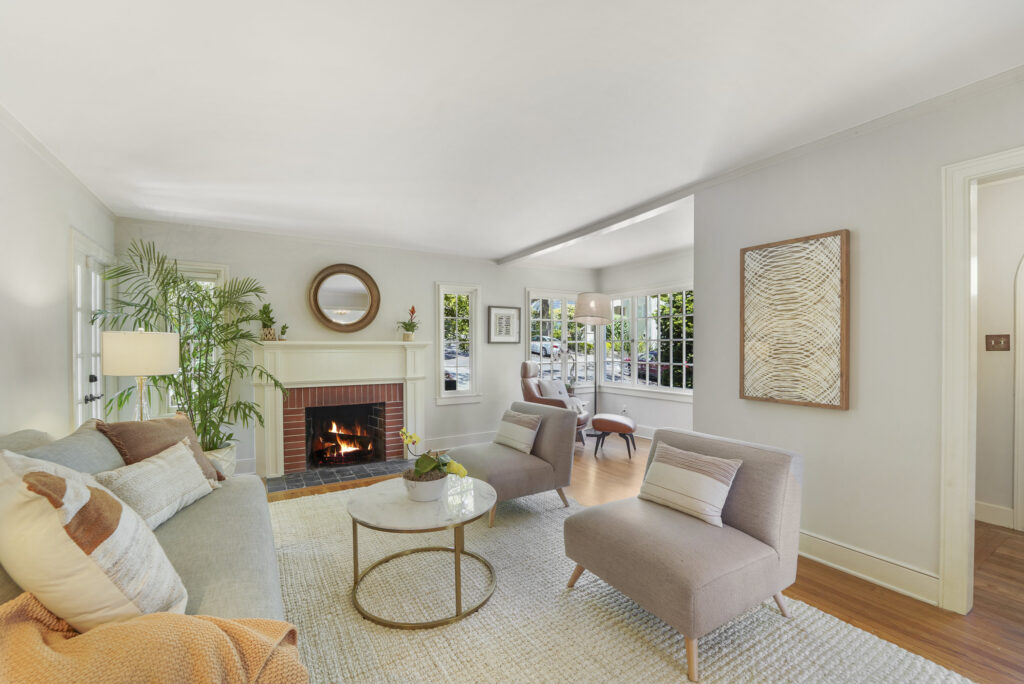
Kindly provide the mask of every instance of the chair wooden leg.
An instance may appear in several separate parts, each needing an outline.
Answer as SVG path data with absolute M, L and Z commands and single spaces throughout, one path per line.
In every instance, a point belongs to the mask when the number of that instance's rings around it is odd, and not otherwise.
M 572 574 L 567 585 L 568 588 L 573 588 L 575 584 L 586 568 L 579 564 L 578 563 Z
M 562 501 L 565 507 L 569 507 L 569 503 L 565 494 L 562 488 L 555 488 Z
M 692 639 L 684 636 L 687 656 L 687 669 L 688 679 L 693 682 L 698 681 L 698 655 L 697 650 L 698 644 L 697 639 Z
M 774 594 L 774 599 L 781 613 L 784 617 L 789 618 L 790 616 L 785 604 L 783 594 L 781 592 Z
M 496 503 L 492 508 L 489 513 L 488 523 L 488 527 L 493 528 L 495 520 L 496 508 Z

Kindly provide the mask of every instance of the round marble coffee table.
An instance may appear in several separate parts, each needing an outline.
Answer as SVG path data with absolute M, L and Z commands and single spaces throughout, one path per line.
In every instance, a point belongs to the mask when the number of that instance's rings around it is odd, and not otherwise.
M 354 606 L 362 616 L 378 624 L 394 628 L 413 629 L 435 627 L 458 621 L 475 611 L 485 604 L 493 593 L 496 583 L 494 568 L 483 556 L 464 550 L 464 526 L 487 514 L 497 501 L 496 490 L 487 483 L 475 478 L 448 476 L 446 491 L 436 502 L 414 502 L 407 497 L 405 487 L 401 479 L 393 479 L 355 490 L 348 501 L 347 509 L 352 519 L 353 577 L 352 599 Z M 455 615 L 427 622 L 398 622 L 382 618 L 367 611 L 358 601 L 358 589 L 361 582 L 369 572 L 391 560 L 411 554 L 433 551 L 448 551 L 454 553 Z M 369 529 L 397 533 L 422 533 L 454 529 L 454 547 L 420 547 L 399 552 L 378 560 L 360 573 L 358 557 L 358 529 L 360 525 Z M 482 599 L 464 610 L 462 604 L 461 555 L 472 556 L 488 569 L 490 580 Z

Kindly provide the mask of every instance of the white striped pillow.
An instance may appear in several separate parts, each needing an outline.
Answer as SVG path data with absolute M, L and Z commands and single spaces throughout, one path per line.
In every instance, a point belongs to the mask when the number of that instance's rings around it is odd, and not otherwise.
M 659 442 L 654 457 L 640 490 L 639 497 L 671 508 L 719 527 L 723 526 L 721 514 L 736 473 L 742 464 L 742 460 L 728 460 L 685 451 Z
M 494 443 L 505 445 L 528 454 L 531 451 L 542 421 L 541 416 L 516 412 L 511 410 L 505 410 L 495 438 Z

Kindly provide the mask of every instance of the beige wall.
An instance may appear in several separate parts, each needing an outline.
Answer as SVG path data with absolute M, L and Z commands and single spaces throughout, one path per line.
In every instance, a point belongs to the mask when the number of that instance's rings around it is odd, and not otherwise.
M 278 323 L 289 323 L 289 340 L 401 339 L 395 322 L 407 317 L 408 306 L 415 305 L 422 323 L 416 339 L 435 343 L 437 309 L 434 303 L 435 281 L 479 284 L 483 316 L 488 305 L 520 306 L 526 314 L 525 288 L 563 289 L 575 292 L 596 286 L 596 273 L 590 269 L 534 268 L 495 265 L 492 261 L 393 249 L 299 239 L 259 233 L 126 219 L 117 219 L 117 251 L 122 254 L 133 239 L 153 240 L 162 251 L 177 259 L 227 264 L 232 276 L 248 275 L 258 278 L 267 289 Z M 487 344 L 485 334 L 479 342 L 478 368 L 483 396 L 479 403 L 436 406 L 433 392 L 427 397 L 425 438 L 437 441 L 429 446 L 449 446 L 467 440 L 491 438 L 501 414 L 511 401 L 521 399 L 519 366 L 526 353 L 526 337 L 521 345 Z M 309 282 L 321 268 L 334 263 L 352 263 L 368 271 L 381 289 L 381 306 L 375 321 L 362 331 L 344 334 L 328 330 L 313 317 L 306 300 Z M 252 429 L 239 431 L 239 459 L 252 459 Z M 438 369 L 436 362 L 430 369 L 429 386 L 435 388 Z
M 0 315 L 5 331 L 0 367 L 0 434 L 28 427 L 40 428 L 60 437 L 71 429 L 71 407 L 70 251 L 72 226 L 105 249 L 113 251 L 113 218 L 103 205 L 21 127 L 7 112 L 0 107 L 0 233 L 3 247 L 0 251 Z
M 1011 350 L 1022 342 L 1012 338 L 1014 326 L 1014 298 L 1015 276 L 1024 254 L 1024 178 L 981 185 L 978 190 L 978 336 L 977 501 L 1008 509 L 1013 507 L 1013 421 L 1014 352 L 986 352 L 984 339 L 986 334 L 1011 334 Z
M 695 202 L 695 289 L 700 295 L 700 316 L 695 347 L 701 351 L 700 396 L 693 409 L 696 430 L 780 446 L 804 454 L 805 466 L 802 527 L 807 532 L 929 574 L 937 575 L 939 554 L 942 223 L 941 166 L 1024 145 L 1024 85 L 1018 72 L 1010 78 L 980 85 L 793 152 L 758 167 L 697 188 Z M 746 246 L 842 228 L 852 231 L 851 410 L 837 411 L 740 400 L 738 396 L 739 370 L 739 250 Z

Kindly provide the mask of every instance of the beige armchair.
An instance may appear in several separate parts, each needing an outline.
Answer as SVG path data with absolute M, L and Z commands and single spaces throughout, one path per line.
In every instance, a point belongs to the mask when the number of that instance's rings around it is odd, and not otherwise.
M 542 416 L 542 421 L 530 454 L 493 442 L 473 444 L 454 448 L 446 453 L 465 467 L 469 476 L 484 480 L 495 488 L 498 502 L 518 497 L 555 489 L 565 506 L 569 504 L 562 489 L 570 483 L 574 452 L 575 412 L 562 408 L 515 401 L 510 408 L 516 412 Z M 494 527 L 496 505 L 489 515 L 489 526 Z
M 788 617 L 781 592 L 796 580 L 801 497 L 802 460 L 799 456 L 772 448 L 685 431 L 662 429 L 655 431 L 647 468 L 660 441 L 680 449 L 721 458 L 742 460 L 722 512 L 724 526 L 720 528 L 660 504 L 634 498 L 588 508 L 567 518 L 564 524 L 565 553 L 577 563 L 568 585 L 571 589 L 586 569 L 685 635 L 689 680 L 697 681 L 697 639 L 773 596 L 782 614 Z
M 524 401 L 569 409 L 576 413 L 574 406 L 570 402 L 570 398 L 567 393 L 556 397 L 548 397 L 542 396 L 539 374 L 539 363 L 532 361 L 526 361 L 521 364 L 521 387 Z M 584 411 L 577 414 L 576 439 L 585 445 L 584 431 L 591 417 L 589 412 Z

